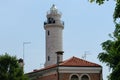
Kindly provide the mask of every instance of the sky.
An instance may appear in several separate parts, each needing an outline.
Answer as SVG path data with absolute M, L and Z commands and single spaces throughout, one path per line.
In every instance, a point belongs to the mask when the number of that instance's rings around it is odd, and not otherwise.
M 43 67 L 45 62 L 45 32 L 43 24 L 46 19 L 46 15 L 47 11 L 49 11 L 52 5 L 55 4 L 60 12 L 62 12 L 62 20 L 65 24 L 63 32 L 63 42 L 64 60 L 65 60 L 74 56 L 81 58 L 85 53 L 87 54 L 86 59 L 86 60 L 99 64 L 103 66 L 103 80 L 107 80 L 107 76 L 110 72 L 109 73 L 109 68 L 104 64 L 99 61 L 97 57 L 100 52 L 103 52 L 101 45 L 101 43 L 109 39 L 111 39 L 108 35 L 108 34 L 113 32 L 114 31 L 114 27 L 113 18 L 112 16 L 114 11 L 115 3 L 114 1 L 110 1 L 105 3 L 104 5 L 98 6 L 97 4 L 93 3 L 89 3 L 88 0 L 0 0 L 0 55 L 7 53 L 18 58 L 23 58 L 23 43 L 26 42 L 30 42 L 30 44 L 25 44 L 24 47 L 24 58 L 25 64 L 24 69 L 26 74 L 27 73 L 32 71 L 35 69 L 39 69 Z

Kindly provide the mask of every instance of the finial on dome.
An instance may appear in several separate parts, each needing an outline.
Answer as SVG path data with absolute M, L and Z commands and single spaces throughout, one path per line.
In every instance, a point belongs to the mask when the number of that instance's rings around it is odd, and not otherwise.
M 50 9 L 52 11 L 57 11 L 57 8 L 54 3 Z

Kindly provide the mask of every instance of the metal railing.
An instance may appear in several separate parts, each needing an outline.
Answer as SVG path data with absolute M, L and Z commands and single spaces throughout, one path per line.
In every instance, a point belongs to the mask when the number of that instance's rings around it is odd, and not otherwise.
M 45 20 L 44 25 L 49 24 L 60 24 L 64 25 L 64 21 L 60 21 L 60 23 L 56 23 L 55 21 L 51 22 L 50 21 L 46 21 Z

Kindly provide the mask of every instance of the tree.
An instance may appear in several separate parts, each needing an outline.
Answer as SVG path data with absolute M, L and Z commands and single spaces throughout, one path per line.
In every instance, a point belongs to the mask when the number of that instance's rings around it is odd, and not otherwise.
M 116 28 L 113 33 L 114 36 L 113 37 L 112 36 L 113 40 L 108 40 L 102 43 L 102 48 L 104 51 L 105 52 L 101 52 L 98 56 L 99 60 L 102 62 L 106 63 L 108 67 L 109 66 L 112 70 L 112 71 L 108 78 L 110 80 L 120 80 L 120 72 L 119 74 L 120 70 L 120 24 L 116 24 Z
M 116 4 L 113 16 L 114 20 L 114 22 L 117 21 L 115 20 L 120 18 L 120 0 L 113 0 L 117 3 Z M 108 0 L 90 0 L 91 4 L 93 2 L 95 2 L 100 5 L 103 4 L 104 4 L 105 1 L 110 1 Z
M 107 66 L 109 66 L 112 70 L 111 74 L 108 76 L 108 80 L 120 80 L 120 0 L 115 0 L 116 2 L 115 11 L 114 9 L 113 17 L 115 24 L 115 29 L 111 37 L 111 35 L 109 36 L 113 39 L 112 40 L 108 40 L 102 43 L 102 48 L 104 51 L 105 52 L 101 52 L 98 56 L 99 60 L 102 62 L 107 64 Z M 99 5 L 104 4 L 105 1 L 110 1 L 108 0 L 90 0 L 90 2 L 95 2 L 99 4 Z
M 0 80 L 28 80 L 28 79 L 24 74 L 23 70 L 19 65 L 17 58 L 15 56 L 11 56 L 6 53 L 5 55 L 0 55 Z

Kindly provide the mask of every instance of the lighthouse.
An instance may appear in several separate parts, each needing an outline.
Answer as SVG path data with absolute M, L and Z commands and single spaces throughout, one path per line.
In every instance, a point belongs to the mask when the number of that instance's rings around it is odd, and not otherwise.
M 45 63 L 44 68 L 39 69 L 29 73 L 27 73 L 28 77 L 32 80 L 103 80 L 102 77 L 102 66 L 93 62 L 87 61 L 74 56 L 68 59 L 63 61 L 63 44 L 62 39 L 63 39 L 62 35 L 64 27 L 64 24 L 62 20 L 61 22 L 61 14 L 58 10 L 55 5 L 52 5 L 52 6 L 49 11 L 48 11 L 46 16 L 47 18 L 47 19 L 44 23 L 46 46 L 46 56 L 45 54 L 46 59 Z
M 65 22 L 61 21 L 61 14 L 62 16 L 61 12 L 59 12 L 55 5 L 52 5 L 52 7 L 50 9 L 47 13 L 46 17 L 47 19 L 44 23 L 45 34 L 46 46 L 45 45 L 46 49 L 46 53 L 45 57 L 46 55 L 45 67 L 49 66 L 50 65 L 56 64 L 58 59 L 56 58 L 58 58 L 56 53 L 59 51 L 63 51 L 63 35 L 64 23 Z M 62 61 L 63 59 L 63 55 L 59 55 L 59 61 Z

